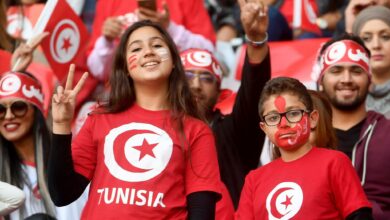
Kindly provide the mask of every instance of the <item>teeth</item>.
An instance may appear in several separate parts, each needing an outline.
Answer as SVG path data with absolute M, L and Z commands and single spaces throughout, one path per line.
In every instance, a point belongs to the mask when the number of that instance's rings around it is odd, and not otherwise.
M 156 65 L 159 63 L 156 62 L 149 62 L 145 64 L 144 63 L 144 67 Z
M 15 124 L 7 124 L 5 127 L 8 129 L 12 129 L 17 127 L 19 125 Z

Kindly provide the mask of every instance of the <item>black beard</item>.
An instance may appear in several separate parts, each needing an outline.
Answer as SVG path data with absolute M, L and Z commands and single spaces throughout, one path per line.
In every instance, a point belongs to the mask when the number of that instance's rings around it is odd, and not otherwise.
M 351 103 L 341 103 L 336 100 L 336 98 L 331 98 L 330 101 L 333 106 L 337 109 L 342 111 L 346 111 L 350 112 L 355 110 L 359 108 L 361 105 L 365 105 L 365 97 L 360 97 L 356 99 Z

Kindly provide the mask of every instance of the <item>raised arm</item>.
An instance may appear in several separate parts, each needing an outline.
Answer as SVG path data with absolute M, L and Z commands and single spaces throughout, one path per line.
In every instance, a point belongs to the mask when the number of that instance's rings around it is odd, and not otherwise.
M 241 21 L 246 35 L 246 39 L 248 43 L 247 53 L 250 63 L 255 64 L 261 63 L 264 59 L 268 53 L 268 48 L 267 43 L 268 35 L 266 31 L 268 27 L 268 7 L 263 4 L 255 0 L 238 0 L 241 12 Z
M 74 115 L 76 99 L 77 94 L 79 93 L 89 73 L 85 73 L 75 87 L 72 86 L 75 66 L 71 64 L 65 88 L 60 85 L 57 89 L 57 93 L 53 95 L 52 102 L 53 133 L 51 150 L 49 158 L 48 173 L 49 192 L 54 204 L 58 206 L 65 206 L 76 200 L 83 192 L 89 181 L 86 177 L 74 171 L 74 169 L 71 151 L 71 125 Z

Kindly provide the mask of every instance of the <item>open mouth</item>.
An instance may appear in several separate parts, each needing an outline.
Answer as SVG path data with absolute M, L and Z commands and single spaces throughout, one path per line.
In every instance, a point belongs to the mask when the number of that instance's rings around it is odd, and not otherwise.
M 17 123 L 9 123 L 4 125 L 5 130 L 9 131 L 13 131 L 17 129 L 19 126 L 19 124 Z

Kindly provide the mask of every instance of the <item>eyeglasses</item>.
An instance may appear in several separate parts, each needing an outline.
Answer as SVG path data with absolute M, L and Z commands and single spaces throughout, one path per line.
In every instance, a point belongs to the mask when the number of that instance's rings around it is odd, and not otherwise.
M 6 115 L 8 107 L 10 109 L 12 113 L 15 117 L 22 117 L 26 114 L 28 109 L 28 105 L 26 102 L 20 101 L 15 101 L 9 106 L 7 106 L 0 104 L 0 119 L 4 119 Z
M 271 113 L 263 116 L 264 122 L 269 126 L 275 126 L 279 124 L 282 118 L 282 117 L 286 117 L 287 121 L 291 123 L 295 123 L 299 122 L 302 118 L 304 113 L 310 113 L 310 112 L 303 110 L 299 109 L 297 110 L 292 110 L 282 113 Z
M 193 73 L 189 71 L 186 71 L 185 73 L 188 80 L 192 80 L 197 77 L 199 77 L 199 81 L 202 82 L 209 84 L 211 84 L 215 82 L 216 81 L 216 77 L 213 75 L 209 73 L 203 72 L 205 73 Z

